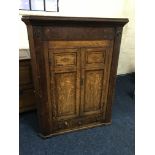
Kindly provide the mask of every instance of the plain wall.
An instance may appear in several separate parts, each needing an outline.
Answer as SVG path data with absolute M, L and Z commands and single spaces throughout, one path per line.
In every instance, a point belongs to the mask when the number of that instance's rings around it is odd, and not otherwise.
M 38 15 L 64 16 L 85 17 L 103 17 L 108 18 L 106 17 L 117 18 L 129 18 L 129 23 L 124 27 L 123 31 L 122 40 L 119 59 L 118 69 L 117 74 L 122 74 L 129 73 L 135 71 L 135 57 L 134 36 L 135 35 L 134 28 L 134 1 L 132 0 L 125 0 L 127 1 L 121 0 L 91 0 L 59 0 L 59 12 L 54 12 L 28 11 L 19 11 L 19 49 L 29 49 L 26 26 L 21 20 L 21 15 L 31 15 L 29 14 Z

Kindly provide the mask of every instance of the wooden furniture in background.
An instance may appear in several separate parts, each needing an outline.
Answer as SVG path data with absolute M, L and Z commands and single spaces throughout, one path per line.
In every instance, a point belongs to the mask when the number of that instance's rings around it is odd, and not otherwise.
M 92 18 L 55 17 L 35 16 L 23 16 L 22 19 L 26 24 L 27 26 L 32 62 L 33 76 L 35 88 L 35 94 L 37 102 L 40 130 L 41 135 L 44 137 L 91 127 L 104 124 L 111 124 L 112 99 L 114 94 L 114 90 L 117 68 L 122 31 L 123 27 L 128 21 L 128 19 Z
M 19 111 L 20 113 L 23 112 L 35 109 L 36 108 L 35 101 L 34 92 L 34 88 L 32 80 L 32 75 L 31 64 L 31 60 L 29 59 L 22 59 L 20 60 L 19 61 Z

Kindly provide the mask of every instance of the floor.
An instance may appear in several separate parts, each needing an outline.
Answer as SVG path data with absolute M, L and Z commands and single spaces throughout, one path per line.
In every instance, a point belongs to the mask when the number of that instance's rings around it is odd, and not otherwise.
M 19 136 L 20 144 L 19 143 L 20 151 L 20 155 L 134 155 L 135 145 L 135 112 L 134 89 L 134 81 L 133 74 L 129 74 L 125 75 L 117 76 L 115 96 L 114 100 L 112 118 L 112 124 L 107 126 L 103 126 L 71 133 L 53 137 L 45 140 L 39 137 L 37 133 L 37 129 L 38 127 L 36 113 L 35 111 L 21 114 L 19 118 L 20 120 L 20 126 L 19 124 L 20 130 Z

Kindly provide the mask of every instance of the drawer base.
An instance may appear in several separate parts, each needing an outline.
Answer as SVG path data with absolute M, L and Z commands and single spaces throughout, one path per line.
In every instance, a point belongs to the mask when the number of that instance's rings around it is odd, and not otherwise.
M 40 137 L 45 138 L 43 139 L 49 138 L 53 136 L 61 135 L 67 133 L 73 132 L 81 130 L 88 129 L 95 127 L 106 125 L 109 125 L 113 122 L 111 121 L 107 123 L 93 123 L 86 126 L 87 125 L 79 127 L 71 129 L 67 129 L 62 131 L 57 132 L 47 135 L 46 136 L 40 133 L 39 134 Z

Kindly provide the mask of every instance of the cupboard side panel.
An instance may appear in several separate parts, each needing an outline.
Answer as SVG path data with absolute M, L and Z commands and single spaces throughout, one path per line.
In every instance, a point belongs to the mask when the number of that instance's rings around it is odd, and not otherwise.
M 50 126 L 46 117 L 46 115 L 44 115 L 45 111 L 45 109 L 42 109 L 43 103 L 42 97 L 40 93 L 40 82 L 38 77 L 39 71 L 40 70 L 39 67 L 38 60 L 40 56 L 38 55 L 37 57 L 38 48 L 37 50 L 38 43 L 40 43 L 40 40 L 38 41 L 35 35 L 34 34 L 35 28 L 31 25 L 27 25 L 28 37 L 30 49 L 31 60 L 32 72 L 34 87 L 35 91 L 34 89 L 36 103 L 38 116 L 39 126 L 39 132 L 43 134 L 44 135 L 48 135 L 50 132 Z M 40 47 L 41 48 L 43 46 L 40 46 Z M 40 45 L 42 44 L 38 44 Z
M 111 122 L 112 112 L 112 104 L 114 96 L 115 88 L 116 78 L 117 74 L 118 58 L 119 58 L 120 46 L 122 34 L 123 27 L 116 27 L 115 32 L 115 37 L 113 46 L 112 55 L 112 59 L 110 68 L 109 85 L 108 89 L 107 102 L 105 119 L 105 123 L 107 123 Z
M 40 27 L 28 25 L 27 27 L 28 33 L 29 42 L 30 46 L 30 52 L 32 60 L 32 66 L 33 80 L 35 89 L 35 93 L 37 105 L 37 110 L 40 129 L 40 133 L 45 136 L 50 134 L 51 132 L 51 120 L 50 122 L 51 115 L 49 110 L 48 93 L 48 78 L 47 72 L 48 70 L 46 64 L 48 57 L 48 55 L 43 55 L 47 53 L 48 47 L 46 47 L 45 48 L 44 43 L 41 39 L 41 33 L 37 33 L 35 32 L 40 32 L 42 31 Z

